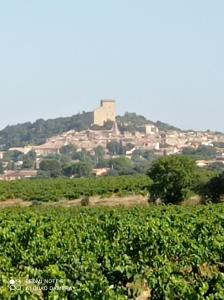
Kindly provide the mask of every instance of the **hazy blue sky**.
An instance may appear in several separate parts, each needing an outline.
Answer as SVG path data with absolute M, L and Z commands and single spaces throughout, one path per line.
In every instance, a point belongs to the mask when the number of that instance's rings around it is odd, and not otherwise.
M 97 107 L 101 98 L 113 98 L 117 100 L 117 113 L 132 112 L 142 114 L 153 120 L 161 120 L 183 128 L 224 130 L 224 0 L 78 0 L 5 0 L 0 3 L 0 128 L 10 124 L 44 118 L 51 118 L 59 116 L 68 116 L 84 110 L 89 111 Z

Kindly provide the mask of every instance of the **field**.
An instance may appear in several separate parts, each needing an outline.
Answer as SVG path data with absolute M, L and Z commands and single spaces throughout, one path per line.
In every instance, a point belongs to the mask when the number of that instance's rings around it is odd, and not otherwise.
M 47 211 L 44 207 L 20 208 L 10 208 L 0 210 L 0 299 L 50 299 L 55 300 L 71 299 L 84 300 L 97 299 L 101 300 L 112 299 L 154 299 L 158 300 L 167 299 L 173 300 L 178 299 L 224 299 L 224 206 L 220 204 L 204 206 L 168 206 L 126 209 L 122 208 L 51 208 L 49 205 Z
M 88 197 L 88 205 L 83 205 L 83 198 L 71 200 L 66 199 L 58 201 L 45 202 L 33 201 L 25 201 L 21 199 L 11 199 L 0 201 L 0 209 L 4 208 L 13 207 L 22 207 L 41 206 L 46 208 L 49 207 L 79 207 L 83 206 L 96 207 L 134 207 L 138 206 L 142 207 L 144 206 L 148 206 L 148 195 L 127 195 L 119 196 L 115 194 L 110 196 L 94 196 Z M 186 205 L 193 205 L 188 203 L 188 201 L 185 201 Z M 194 201 L 194 205 L 195 203 L 197 201 Z
M 113 177 L 91 178 L 69 179 L 43 179 L 23 180 L 11 181 L 13 182 L 0 181 L 0 200 L 15 199 L 21 199 L 26 201 L 30 201 L 34 200 L 38 201 L 47 202 L 65 200 L 71 200 L 80 198 L 84 196 L 110 196 L 116 194 L 117 196 L 146 194 L 151 181 L 148 176 L 141 175 L 143 176 L 125 176 Z

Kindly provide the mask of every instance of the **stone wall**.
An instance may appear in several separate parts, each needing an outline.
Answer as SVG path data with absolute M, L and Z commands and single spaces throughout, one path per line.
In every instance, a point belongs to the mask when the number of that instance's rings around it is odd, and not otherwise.
M 115 104 L 115 100 L 101 100 L 101 104 L 99 108 L 97 108 L 94 112 L 94 124 L 101 126 L 104 125 L 104 122 L 110 120 L 115 122 L 116 114 Z

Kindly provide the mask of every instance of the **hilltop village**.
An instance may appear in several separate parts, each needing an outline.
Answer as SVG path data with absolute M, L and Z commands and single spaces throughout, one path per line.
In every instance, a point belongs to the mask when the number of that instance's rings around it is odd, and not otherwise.
M 93 174 L 97 176 L 109 174 L 115 172 L 115 166 L 119 163 L 124 165 L 123 169 L 128 173 L 127 166 L 136 172 L 141 171 L 141 166 L 149 166 L 152 160 L 158 157 L 166 155 L 179 154 L 191 155 L 196 158 L 197 165 L 201 167 L 217 167 L 221 168 L 224 163 L 224 134 L 215 132 L 182 131 L 180 130 L 162 129 L 149 122 L 136 126 L 134 130 L 127 130 L 131 125 L 129 121 L 122 123 L 122 129 L 116 117 L 116 104 L 115 100 L 101 100 L 100 107 L 91 112 L 85 113 L 85 119 L 89 125 L 89 129 L 78 131 L 73 129 L 54 136 L 49 137 L 46 142 L 40 145 L 27 145 L 23 147 L 12 147 L 4 151 L 0 151 L 0 159 L 2 163 L 2 173 L 0 176 L 0 180 L 10 180 L 27 177 L 34 177 L 41 173 L 40 170 L 47 171 L 46 165 L 43 169 L 44 162 L 51 160 L 61 161 L 63 157 L 65 161 L 61 169 L 71 168 L 72 164 L 77 166 L 79 164 L 89 162 L 89 174 Z M 79 172 L 66 172 L 72 177 L 86 175 Z M 10 153 L 17 157 L 15 160 Z

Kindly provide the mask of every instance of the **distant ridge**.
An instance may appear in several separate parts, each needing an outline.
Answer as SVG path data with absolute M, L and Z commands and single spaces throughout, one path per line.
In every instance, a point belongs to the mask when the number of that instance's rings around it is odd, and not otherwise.
M 11 125 L 6 127 L 0 131 L 0 144 L 2 150 L 7 149 L 11 147 L 22 147 L 29 144 L 38 145 L 45 143 L 47 139 L 55 135 L 57 135 L 70 130 L 77 130 L 75 131 L 87 130 L 89 127 L 88 117 L 88 113 L 84 112 L 83 113 L 74 115 L 70 117 L 61 117 L 53 119 L 39 119 L 32 123 L 28 122 L 15 125 Z M 180 129 L 168 124 L 164 123 L 160 121 L 154 122 L 147 119 L 144 116 L 138 115 L 135 113 L 125 113 L 124 116 L 117 116 L 116 120 L 118 124 L 118 127 L 124 131 L 139 131 L 139 126 L 146 124 L 152 124 L 158 127 L 161 131 L 174 130 L 181 131 Z

